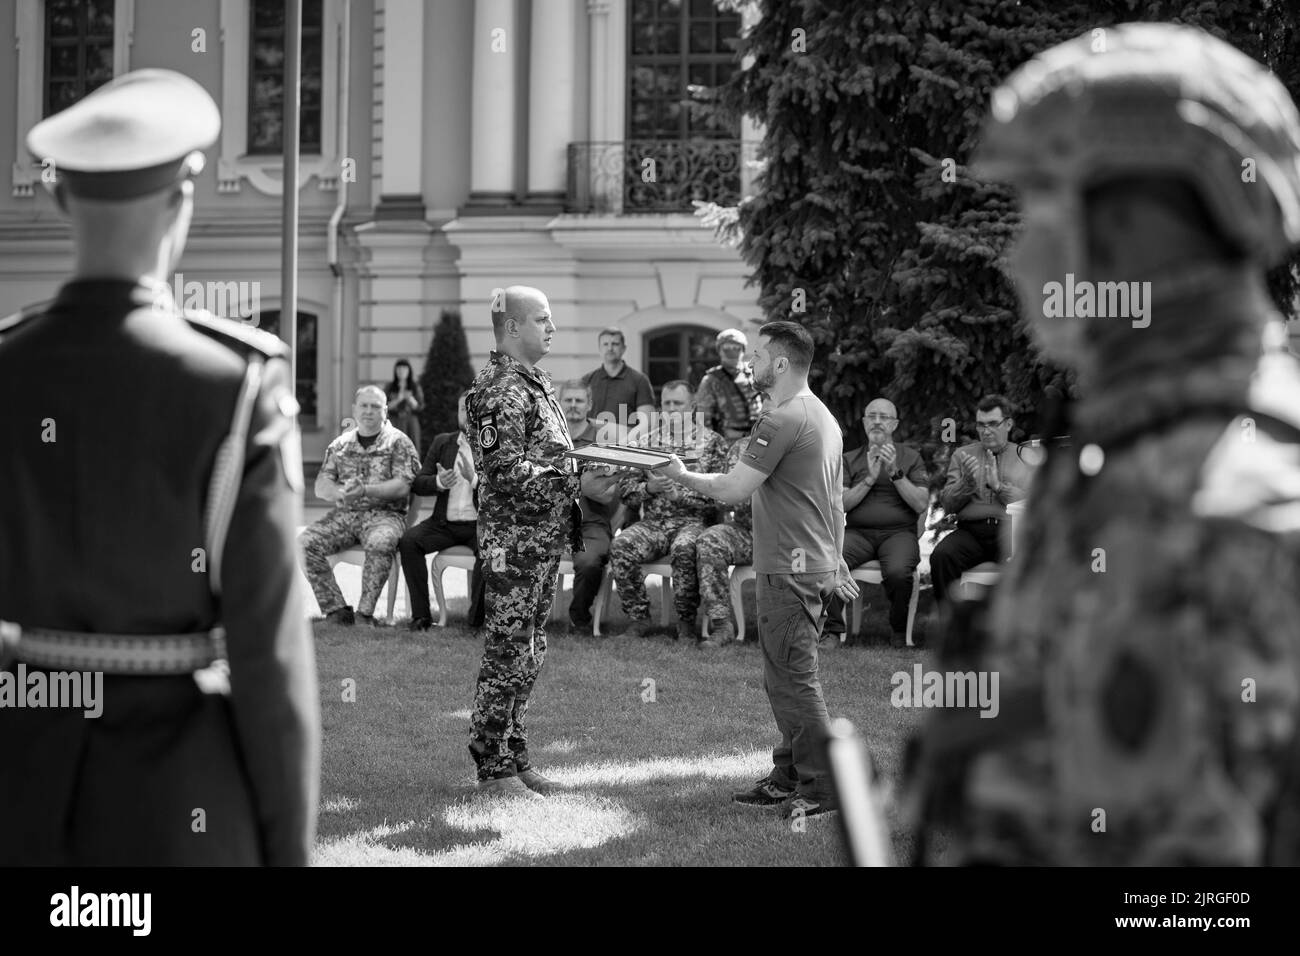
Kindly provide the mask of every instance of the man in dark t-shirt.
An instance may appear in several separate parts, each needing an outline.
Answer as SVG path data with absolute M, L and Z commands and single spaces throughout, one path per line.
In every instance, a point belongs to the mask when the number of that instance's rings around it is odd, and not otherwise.
M 591 391 L 589 414 L 605 426 L 614 426 L 617 442 L 625 441 L 629 431 L 638 426 L 645 428 L 655 408 L 654 390 L 647 376 L 622 361 L 626 348 L 623 332 L 616 328 L 606 328 L 599 333 L 598 342 L 602 357 L 602 364 L 582 377 L 582 381 Z
M 871 560 L 880 561 L 884 588 L 890 603 L 891 642 L 896 648 L 906 645 L 908 609 L 912 596 L 914 571 L 919 563 L 918 517 L 926 512 L 929 503 L 928 472 L 918 451 L 891 440 L 899 420 L 896 407 L 888 399 L 878 398 L 867 404 L 862 421 L 869 442 L 844 457 L 843 507 L 847 515 L 842 558 L 851 570 Z M 825 630 L 830 634 L 844 634 L 844 603 L 831 599 Z
M 806 817 L 837 809 L 824 751 L 828 719 L 818 675 L 817 640 L 824 605 L 833 595 L 845 601 L 855 599 L 859 590 L 841 556 L 844 528 L 841 427 L 808 386 L 807 376 L 814 350 L 811 335 L 796 323 L 781 321 L 762 326 L 754 353 L 754 382 L 771 397 L 772 407 L 755 426 L 739 463 L 728 474 L 691 474 L 676 456 L 656 471 L 696 491 L 734 505 L 752 496 L 754 549 L 760 640 L 764 663 L 764 685 L 782 741 L 773 749 L 773 770 L 752 789 L 733 794 L 734 803 L 780 811 L 784 817 Z

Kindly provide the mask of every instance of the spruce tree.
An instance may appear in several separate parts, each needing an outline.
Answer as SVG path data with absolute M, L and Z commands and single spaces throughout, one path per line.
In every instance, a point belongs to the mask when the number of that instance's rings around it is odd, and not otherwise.
M 420 451 L 422 460 L 436 433 L 459 430 L 457 415 L 457 395 L 472 384 L 475 375 L 470 361 L 468 346 L 459 311 L 444 309 L 434 332 L 424 366 L 419 378 L 424 397 L 424 405 L 420 412 L 422 447 Z
M 765 127 L 755 190 L 736 210 L 701 209 L 705 219 L 723 227 L 731 217 L 766 318 L 798 320 L 819 344 L 813 385 L 842 422 L 854 423 L 868 400 L 880 394 L 898 403 L 902 419 L 897 437 L 933 448 L 949 442 L 944 425 L 967 422 L 980 395 L 1000 391 L 1021 407 L 1017 438 L 1039 431 L 1038 408 L 1047 386 L 1070 390 L 1069 376 L 1040 362 L 1026 332 L 1004 257 L 1019 220 L 1012 191 L 974 179 L 966 167 L 982 129 L 991 90 L 1030 56 L 1088 31 L 1134 20 L 1172 20 L 1201 26 L 1271 67 L 1294 94 L 1300 84 L 1297 14 L 1270 0 L 1228 0 L 1218 4 L 1059 0 L 975 0 L 957 5 L 911 0 L 879 5 L 849 0 L 758 0 L 761 17 L 737 51 L 754 59 L 719 92 L 724 108 L 750 114 Z M 1294 262 L 1271 273 L 1269 286 L 1282 313 L 1291 316 L 1297 287 Z

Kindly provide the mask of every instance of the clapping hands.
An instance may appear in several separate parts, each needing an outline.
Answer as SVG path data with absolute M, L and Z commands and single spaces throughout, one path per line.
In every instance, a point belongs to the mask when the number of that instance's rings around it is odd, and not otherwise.
M 345 502 L 352 502 L 365 496 L 364 483 L 361 478 L 354 476 L 346 480 L 341 489 L 341 499 Z

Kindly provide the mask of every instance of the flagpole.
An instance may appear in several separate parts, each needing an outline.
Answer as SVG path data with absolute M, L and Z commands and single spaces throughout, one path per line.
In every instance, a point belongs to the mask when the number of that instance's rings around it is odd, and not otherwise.
M 282 132 L 283 154 L 281 317 L 281 333 L 290 348 L 290 380 L 296 395 L 297 381 L 297 298 L 299 141 L 301 78 L 300 60 L 302 25 L 301 0 L 285 0 L 285 47 Z

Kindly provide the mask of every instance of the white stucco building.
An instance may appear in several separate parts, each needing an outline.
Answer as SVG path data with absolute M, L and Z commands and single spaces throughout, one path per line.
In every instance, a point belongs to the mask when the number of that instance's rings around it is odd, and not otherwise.
M 545 366 L 558 381 L 596 366 L 596 332 L 609 325 L 625 331 L 628 362 L 656 382 L 697 375 L 712 361 L 713 334 L 760 317 L 745 265 L 690 214 L 692 198 L 732 202 L 747 189 L 756 131 L 746 123 L 730 128 L 701 103 L 701 89 L 719 83 L 736 65 L 727 40 L 742 28 L 738 17 L 694 0 L 304 0 L 298 367 L 305 457 L 317 461 L 347 412 L 357 383 L 388 380 L 394 360 L 407 357 L 419 373 L 435 324 L 444 309 L 460 309 L 476 368 L 492 346 L 489 306 L 492 289 L 513 283 L 536 285 L 548 294 L 559 332 Z M 0 194 L 0 316 L 51 296 L 71 265 L 67 227 L 41 183 L 41 166 L 24 148 L 25 133 L 40 119 L 115 75 L 148 66 L 178 70 L 203 83 L 222 109 L 223 131 L 197 184 L 195 221 L 181 268 L 184 283 L 219 290 L 215 311 L 254 313 L 262 327 L 279 327 L 281 217 L 280 102 L 283 45 L 282 0 L 17 0 L 0 8 L 0 156 L 11 180 Z

